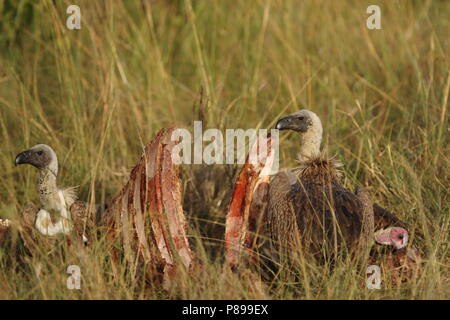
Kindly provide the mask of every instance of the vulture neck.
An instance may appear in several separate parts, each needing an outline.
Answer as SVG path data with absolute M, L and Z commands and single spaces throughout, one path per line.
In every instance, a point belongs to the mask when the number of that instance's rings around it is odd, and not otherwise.
M 303 163 L 314 159 L 320 156 L 320 147 L 322 136 L 322 131 L 323 131 L 321 123 L 318 117 L 313 119 L 313 124 L 307 132 L 301 135 L 301 143 L 300 150 L 298 156 L 300 162 Z
M 48 166 L 39 169 L 38 182 L 38 190 L 41 204 L 45 209 L 49 203 L 49 200 L 57 195 L 58 190 L 56 182 L 58 171 L 58 162 L 55 158 Z

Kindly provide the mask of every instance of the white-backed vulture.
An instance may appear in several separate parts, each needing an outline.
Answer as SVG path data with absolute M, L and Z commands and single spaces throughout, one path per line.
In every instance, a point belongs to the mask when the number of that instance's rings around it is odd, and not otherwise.
M 341 173 L 339 169 L 342 165 L 335 160 L 322 155 L 320 149 L 322 137 L 322 125 L 318 115 L 308 110 L 302 110 L 279 120 L 276 125 L 276 129 L 283 130 L 292 130 L 300 133 L 300 147 L 298 157 L 300 164 L 299 170 L 281 172 L 274 176 L 270 184 L 269 195 L 268 223 L 272 239 L 282 248 L 292 250 L 292 241 L 302 240 L 299 243 L 307 252 L 320 259 L 325 256 L 334 257 L 345 246 L 349 252 L 354 251 L 363 236 L 364 210 L 364 201 L 356 194 L 344 188 L 340 180 Z M 383 208 L 375 204 L 373 208 L 373 226 L 365 231 L 374 234 L 376 242 L 391 245 L 398 249 L 405 246 L 408 238 L 405 224 Z
M 75 188 L 67 188 L 63 189 L 59 188 L 56 181 L 58 173 L 58 162 L 56 154 L 50 146 L 43 144 L 38 144 L 29 149 L 18 154 L 15 159 L 15 165 L 30 164 L 38 169 L 37 187 L 39 194 L 40 204 L 35 217 L 27 217 L 28 220 L 34 219 L 34 225 L 41 234 L 48 236 L 55 236 L 59 234 L 69 234 L 74 228 L 71 211 L 77 213 L 75 218 L 78 218 L 81 210 L 85 215 L 87 206 L 82 202 L 76 200 L 76 195 Z M 83 241 L 87 241 L 82 230 L 76 230 L 82 234 Z M 35 211 L 27 210 L 28 216 Z M 52 214 L 56 222 L 52 222 Z M 80 228 L 79 223 L 76 228 Z

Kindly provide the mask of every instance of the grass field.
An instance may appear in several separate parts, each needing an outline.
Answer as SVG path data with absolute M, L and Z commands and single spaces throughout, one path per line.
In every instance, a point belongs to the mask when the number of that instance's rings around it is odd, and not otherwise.
M 103 242 L 95 243 L 92 256 L 80 257 L 64 247 L 50 257 L 38 256 L 33 260 L 46 260 L 44 274 L 38 279 L 30 266 L 20 267 L 11 252 L 0 249 L 0 299 L 154 299 L 158 298 L 225 299 L 450 299 L 450 255 L 449 251 L 450 219 L 450 162 L 448 100 L 450 85 L 450 5 L 449 1 L 305 1 L 283 0 L 221 1 L 62 1 L 0 0 L 0 218 L 16 219 L 26 205 L 38 202 L 35 180 L 36 170 L 30 166 L 13 167 L 16 154 L 38 143 L 51 144 L 60 158 L 60 186 L 79 186 L 79 199 L 104 204 L 120 189 L 146 144 L 160 128 L 174 125 L 191 128 L 194 120 L 204 120 L 203 128 L 271 128 L 280 117 L 304 108 L 312 110 L 320 116 L 324 125 L 323 147 L 344 163 L 345 185 L 351 189 L 358 185 L 369 186 L 373 199 L 411 225 L 412 242 L 426 254 L 422 275 L 398 287 L 371 290 L 365 289 L 365 275 L 349 264 L 339 266 L 331 276 L 324 269 L 304 270 L 296 284 L 279 279 L 265 284 L 262 292 L 255 289 L 251 278 L 223 271 L 223 242 L 225 217 L 238 165 L 213 166 L 201 165 L 182 166 L 184 206 L 189 225 L 190 240 L 203 266 L 195 275 L 181 275 L 179 287 L 170 292 L 144 286 L 125 272 L 113 282 Z M 281 137 L 281 167 L 294 167 L 298 140 L 296 135 L 282 132 Z M 80 265 L 83 277 L 82 290 L 66 289 L 66 269 L 69 264 Z M 77 3 L 81 9 L 81 30 L 67 30 L 66 25 L 66 7 Z M 368 30 L 366 7 L 371 4 L 381 5 L 382 30 Z

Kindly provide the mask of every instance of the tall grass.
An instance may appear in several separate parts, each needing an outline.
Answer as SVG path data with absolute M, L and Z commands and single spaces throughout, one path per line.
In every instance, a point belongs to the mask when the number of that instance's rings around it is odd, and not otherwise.
M 426 258 L 422 276 L 398 287 L 380 290 L 366 290 L 364 276 L 349 264 L 343 264 L 330 275 L 323 269 L 302 269 L 298 284 L 277 279 L 264 285 L 262 291 L 255 287 L 252 276 L 241 276 L 222 270 L 224 223 L 237 166 L 183 166 L 182 171 L 185 208 L 189 224 L 190 239 L 203 266 L 195 275 L 181 275 L 180 285 L 170 293 L 146 286 L 124 274 L 112 280 L 102 242 L 95 243 L 92 256 L 80 256 L 64 248 L 48 257 L 38 256 L 23 265 L 17 263 L 11 253 L 0 249 L 0 299 L 107 298 L 232 298 L 409 299 L 450 298 L 449 268 L 450 182 L 448 99 L 450 83 L 448 1 L 314 1 L 274 0 L 234 1 L 62 1 L 0 0 L 0 217 L 15 219 L 27 204 L 39 202 L 35 186 L 35 168 L 13 166 L 13 159 L 18 152 L 37 143 L 47 143 L 57 151 L 61 167 L 59 181 L 61 186 L 79 185 L 80 200 L 106 203 L 121 187 L 143 148 L 159 128 L 175 125 L 190 128 L 194 120 L 203 119 L 205 128 L 271 128 L 279 117 L 302 108 L 312 109 L 320 116 L 325 127 L 323 147 L 345 163 L 345 185 L 352 189 L 357 185 L 369 186 L 373 199 L 411 225 L 413 243 L 424 251 Z M 293 134 L 282 134 L 280 155 L 282 167 L 294 167 L 298 138 Z M 66 269 L 69 264 L 79 264 L 83 273 L 82 291 L 71 291 L 66 288 Z M 74 2 L 81 7 L 82 29 L 70 31 L 65 27 L 66 7 Z M 382 30 L 367 30 L 366 9 L 369 4 L 379 4 L 382 11 Z M 37 277 L 32 268 L 45 259 L 41 276 Z M 205 99 L 199 103 L 201 90 Z

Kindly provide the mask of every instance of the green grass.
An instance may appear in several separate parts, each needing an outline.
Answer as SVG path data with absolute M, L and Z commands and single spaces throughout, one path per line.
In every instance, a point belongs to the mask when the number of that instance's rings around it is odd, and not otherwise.
M 237 166 L 182 166 L 184 205 L 189 224 L 189 235 L 204 269 L 190 276 L 180 276 L 180 286 L 171 292 L 164 292 L 155 287 L 146 288 L 125 273 L 113 281 L 102 242 L 94 244 L 93 255 L 79 257 L 67 248 L 49 257 L 34 257 L 45 261 L 45 273 L 38 279 L 29 266 L 13 268 L 16 263 L 10 252 L 0 253 L 0 298 L 36 299 L 75 298 L 89 299 L 190 298 L 254 298 L 269 297 L 275 299 L 309 298 L 332 299 L 449 299 L 450 163 L 448 101 L 450 78 L 448 1 L 262 1 L 75 1 L 81 7 L 82 30 L 72 31 L 65 28 L 66 7 L 74 1 L 0 0 L 0 217 L 15 219 L 27 204 L 38 203 L 34 167 L 14 167 L 13 160 L 17 153 L 37 143 L 47 143 L 57 151 L 61 165 L 59 182 L 61 186 L 80 185 L 80 200 L 106 203 L 122 186 L 141 153 L 143 147 L 160 128 L 174 125 L 191 128 L 194 120 L 204 119 L 204 128 L 269 128 L 281 116 L 307 107 L 320 115 L 325 128 L 323 144 L 330 155 L 336 155 L 345 165 L 345 185 L 352 189 L 358 185 L 370 186 L 371 194 L 376 201 L 412 226 L 413 242 L 427 255 L 422 276 L 399 287 L 367 291 L 363 274 L 350 264 L 341 265 L 331 276 L 322 268 L 304 268 L 296 284 L 280 280 L 266 284 L 264 295 L 254 289 L 252 278 L 222 271 L 224 222 Z M 282 167 L 294 167 L 298 137 L 282 133 L 280 154 Z M 80 265 L 84 277 L 81 291 L 67 291 L 65 284 L 67 265 L 74 263 Z M 379 4 L 382 11 L 382 30 L 367 30 L 366 9 L 369 4 Z M 199 108 L 201 88 L 208 101 Z M 424 234 L 420 239 L 413 234 Z

